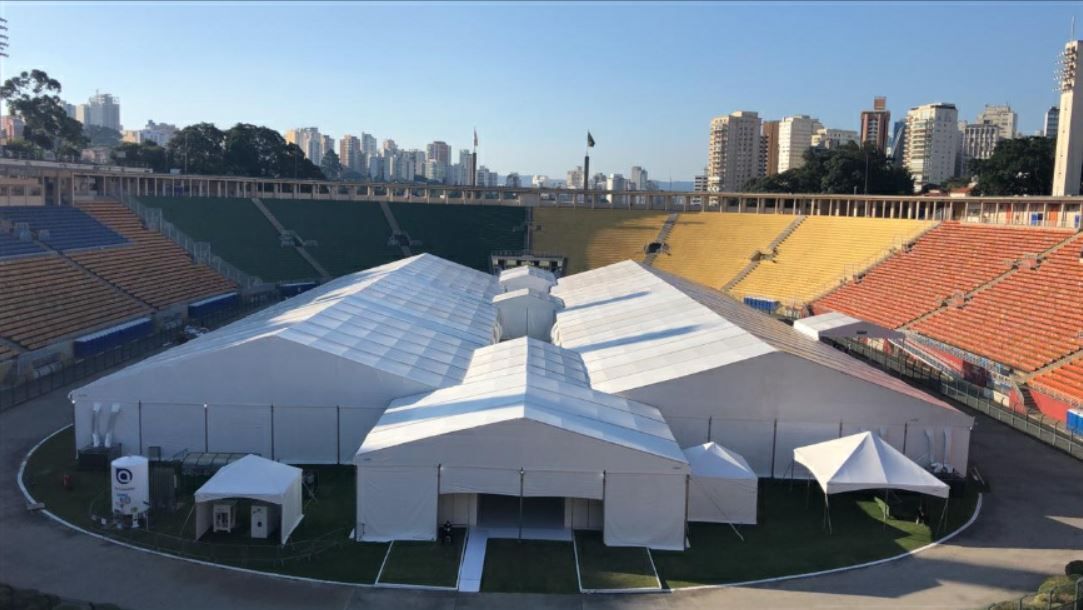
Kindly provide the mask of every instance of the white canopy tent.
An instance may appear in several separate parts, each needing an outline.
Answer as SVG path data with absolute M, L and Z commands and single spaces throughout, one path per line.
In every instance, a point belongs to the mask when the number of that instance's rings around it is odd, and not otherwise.
M 556 284 L 556 278 L 551 272 L 531 265 L 524 265 L 505 269 L 500 272 L 498 281 L 505 291 L 509 292 L 524 288 L 548 294 L 550 288 Z
M 793 327 L 797 331 L 814 340 L 819 340 L 823 338 L 883 338 L 891 340 L 899 340 L 903 338 L 903 334 L 892 329 L 888 328 L 838 312 L 831 311 L 823 314 L 803 318 L 795 321 Z
M 684 449 L 684 453 L 691 469 L 688 515 L 688 521 L 743 524 L 756 524 L 757 518 L 758 479 L 743 457 L 712 442 Z
M 195 492 L 196 526 L 196 539 L 200 538 L 212 525 L 212 503 L 217 500 L 243 498 L 280 506 L 280 543 L 285 544 L 291 534 L 303 518 L 302 478 L 303 470 L 254 455 L 249 455 L 223 467 Z

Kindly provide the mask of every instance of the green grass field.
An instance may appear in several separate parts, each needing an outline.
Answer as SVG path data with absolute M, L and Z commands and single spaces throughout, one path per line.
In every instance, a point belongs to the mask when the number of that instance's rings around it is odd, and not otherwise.
M 458 574 L 466 533 L 466 529 L 456 528 L 453 533 L 453 544 L 443 544 L 439 542 L 417 541 L 397 541 L 392 544 L 379 581 L 381 583 L 407 584 L 448 587 L 456 587 L 458 578 Z
M 574 551 L 570 542 L 527 540 L 490 539 L 487 544 L 481 587 L 484 592 L 578 593 L 576 574 Z
M 232 198 L 201 198 L 139 197 L 145 206 L 160 208 L 166 220 L 195 240 L 209 242 L 214 253 L 243 271 L 269 281 L 296 280 L 316 277 L 318 273 L 291 247 L 281 247 L 278 233 L 250 199 Z
M 659 583 L 645 548 L 637 547 L 609 547 L 604 544 L 602 533 L 598 531 L 579 531 L 575 533 L 581 581 L 583 589 L 615 589 L 658 588 Z
M 495 250 L 522 250 L 525 238 L 523 226 L 526 219 L 525 211 L 520 208 L 491 206 L 419 204 L 411 203 L 389 203 L 390 208 L 401 228 L 413 240 L 419 240 L 422 245 L 410 247 L 415 254 L 427 252 L 485 272 L 489 272 L 489 254 Z

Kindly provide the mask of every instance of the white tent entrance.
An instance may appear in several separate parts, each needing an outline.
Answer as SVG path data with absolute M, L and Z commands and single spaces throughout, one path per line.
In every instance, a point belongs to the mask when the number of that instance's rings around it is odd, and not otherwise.
M 254 455 L 248 455 L 222 468 L 195 492 L 196 526 L 195 536 L 198 540 L 211 528 L 215 501 L 233 499 L 245 499 L 276 506 L 279 518 L 278 529 L 280 543 L 284 545 L 303 517 L 302 508 L 302 470 Z
M 949 486 L 873 433 L 867 431 L 836 439 L 797 448 L 793 451 L 793 462 L 805 467 L 818 482 L 824 494 L 825 508 L 825 527 L 831 531 L 829 495 L 839 493 L 863 490 L 883 490 L 892 489 L 909 491 L 944 498 L 945 502 L 940 521 L 941 526 L 947 514 Z
M 565 529 L 565 497 L 520 497 L 492 494 L 478 494 L 478 504 L 477 525 L 481 527 L 506 529 L 510 528 L 523 529 Z

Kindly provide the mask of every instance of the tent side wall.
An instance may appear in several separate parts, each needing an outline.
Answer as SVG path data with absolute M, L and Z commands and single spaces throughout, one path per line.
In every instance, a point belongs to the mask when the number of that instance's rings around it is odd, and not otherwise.
M 732 523 L 737 524 L 757 524 L 758 490 L 758 480 L 725 479 L 693 475 L 689 481 L 688 520 L 694 522 Z
M 607 546 L 642 546 L 659 550 L 684 550 L 685 536 L 686 475 L 677 475 L 607 473 L 605 484 L 603 539 Z
M 438 520 L 437 468 L 410 466 L 403 467 L 389 466 L 358 465 L 356 472 L 357 513 L 355 536 L 358 541 L 422 540 L 435 540 Z

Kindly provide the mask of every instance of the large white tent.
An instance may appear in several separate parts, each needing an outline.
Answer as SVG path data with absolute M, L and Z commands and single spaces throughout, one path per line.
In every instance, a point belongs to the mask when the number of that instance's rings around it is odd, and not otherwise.
M 710 442 L 684 449 L 684 453 L 691 469 L 691 477 L 689 485 L 688 521 L 745 524 L 757 523 L 758 479 L 743 457 L 714 443 Z
M 949 486 L 871 432 L 864 432 L 795 449 L 793 453 L 794 462 L 806 468 L 818 482 L 825 494 L 831 494 L 870 489 L 900 489 L 947 498 L 949 493 Z
M 212 503 L 219 500 L 238 498 L 253 500 L 279 506 L 280 525 L 279 530 L 280 543 L 284 545 L 303 517 L 302 480 L 303 470 L 253 455 L 248 455 L 223 467 L 194 493 L 196 516 L 196 539 L 200 538 L 212 525 Z
M 814 340 L 819 340 L 825 338 L 880 338 L 892 340 L 900 340 L 905 336 L 898 331 L 888 328 L 838 312 L 831 311 L 818 315 L 799 319 L 794 322 L 794 329 Z
M 90 444 L 97 421 L 92 417 L 96 405 L 109 411 L 116 404 L 119 412 L 111 421 L 114 440 L 127 452 L 142 453 L 157 445 L 166 457 L 185 451 L 248 452 L 291 463 L 347 463 L 391 399 L 459 383 L 475 349 L 494 342 L 499 332 L 491 297 L 502 290 L 494 277 L 430 255 L 420 255 L 336 279 L 296 297 L 74 390 L 76 442 L 81 446 Z
M 582 354 L 593 388 L 659 407 L 682 447 L 712 441 L 741 453 L 759 476 L 785 476 L 794 448 L 866 430 L 876 430 L 892 445 L 922 464 L 943 463 L 965 472 L 973 419 L 938 399 L 826 345 L 806 337 L 789 326 L 736 301 L 722 293 L 631 261 L 627 261 L 560 279 L 552 293 L 564 302 L 553 330 L 553 343 Z
M 607 545 L 684 549 L 686 484 L 690 468 L 660 414 L 654 408 L 590 389 L 577 354 L 533 339 L 523 338 L 478 350 L 464 384 L 393 402 L 356 454 L 359 540 L 419 539 L 428 540 L 435 538 L 439 494 L 497 494 L 506 496 L 583 498 L 602 501 L 604 509 L 603 537 Z

